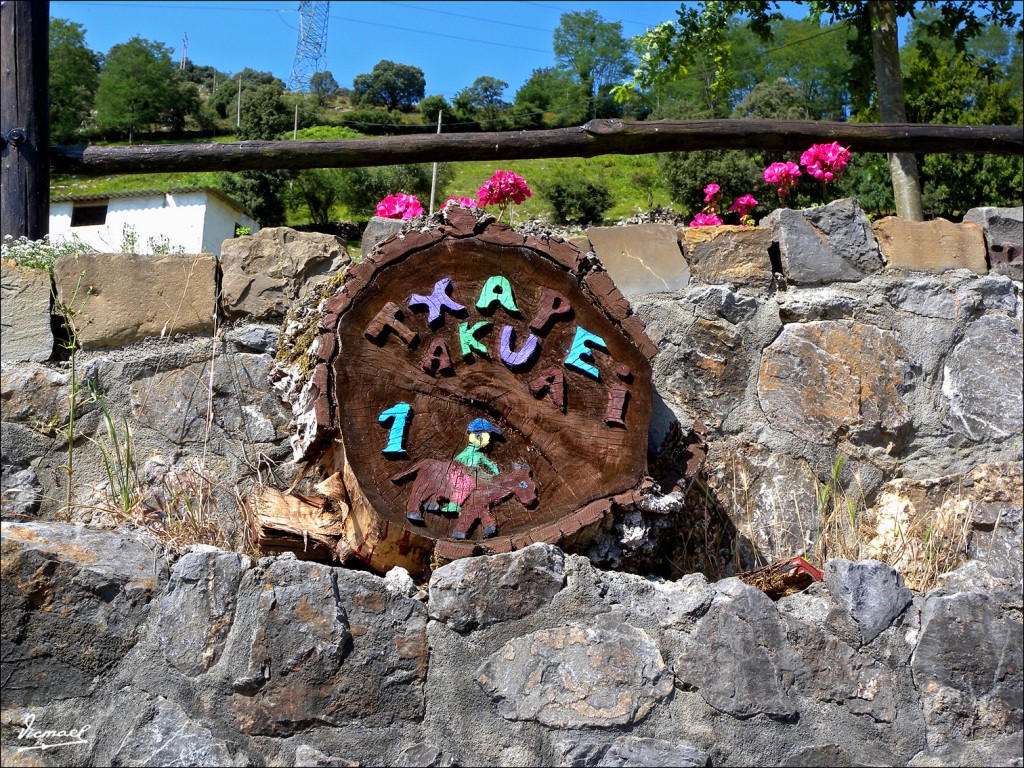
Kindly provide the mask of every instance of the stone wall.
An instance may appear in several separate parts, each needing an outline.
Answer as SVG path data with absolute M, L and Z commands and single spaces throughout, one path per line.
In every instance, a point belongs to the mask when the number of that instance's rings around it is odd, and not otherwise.
M 698 573 L 670 582 L 595 569 L 587 559 L 541 543 L 508 555 L 461 560 L 437 569 L 423 588 L 397 568 L 385 577 L 296 560 L 293 555 L 258 560 L 208 547 L 197 547 L 173 561 L 142 533 L 99 532 L 63 523 L 2 523 L 4 661 L 2 747 L 4 765 L 396 765 L 734 766 L 761 765 L 1021 765 L 1022 596 L 962 568 L 939 589 L 915 596 L 892 569 L 875 561 L 830 560 L 824 583 L 776 602 L 734 578 L 711 583 Z M 17 749 L 37 743 L 24 730 L 28 716 L 37 730 L 76 730 L 82 743 L 19 755 Z
M 35 753 L 42 761 L 102 764 L 642 764 L 1021 764 L 1022 354 L 1021 209 L 977 209 L 965 224 L 869 222 L 853 200 L 816 209 L 776 212 L 757 228 L 680 229 L 662 224 L 593 229 L 576 244 L 595 253 L 642 317 L 657 347 L 650 463 L 662 494 L 640 508 L 620 510 L 571 557 L 552 547 L 445 566 L 421 589 L 396 570 L 385 578 L 283 558 L 259 560 L 203 546 L 179 558 L 154 539 L 204 540 L 230 550 L 246 540 L 241 507 L 255 480 L 286 488 L 297 478 L 288 447 L 289 414 L 269 385 L 278 336 L 294 301 L 329 291 L 350 258 L 339 238 L 277 229 L 226 242 L 220 262 L 200 255 L 176 263 L 117 254 L 57 266 L 57 297 L 72 306 L 83 348 L 69 364 L 39 275 L 4 262 L 2 372 L 4 763 L 13 758 L 26 711 L 45 728 L 91 727 L 87 746 Z M 911 593 L 890 567 L 831 558 L 826 583 L 775 604 L 733 579 L 711 583 L 693 570 L 699 551 L 710 576 L 817 550 L 824 490 L 855 498 L 869 552 L 896 562 L 912 586 L 922 552 L 893 556 L 892 541 L 914 526 L 932 535 L 946 518 L 967 519 L 965 564 L 930 593 Z M 142 503 L 126 515 L 113 509 L 110 424 L 121 441 L 129 431 Z M 706 433 L 709 452 L 700 488 L 675 486 L 682 446 L 695 433 Z M 608 569 L 672 577 L 650 580 Z M 136 533 L 101 530 L 129 523 Z

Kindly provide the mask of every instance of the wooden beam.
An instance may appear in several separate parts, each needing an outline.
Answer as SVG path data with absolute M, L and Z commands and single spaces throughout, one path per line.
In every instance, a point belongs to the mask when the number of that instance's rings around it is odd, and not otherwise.
M 331 141 L 268 141 L 115 147 L 52 147 L 50 157 L 54 172 L 89 175 L 194 171 L 221 171 L 361 167 L 430 162 L 491 161 L 556 157 L 590 157 L 607 154 L 636 154 L 717 149 L 770 149 L 801 152 L 813 143 L 838 141 L 856 152 L 888 152 L 992 154 L 1018 155 L 1024 151 L 1024 129 L 1020 126 L 972 126 L 842 123 L 834 122 L 750 120 L 649 121 L 593 120 L 580 127 L 547 130 L 413 135 Z
M 48 233 L 49 200 L 49 169 L 47 148 L 49 144 L 48 55 L 49 0 L 20 1 L 2 0 L 0 4 L 0 234 L 17 238 L 23 236 L 36 240 Z

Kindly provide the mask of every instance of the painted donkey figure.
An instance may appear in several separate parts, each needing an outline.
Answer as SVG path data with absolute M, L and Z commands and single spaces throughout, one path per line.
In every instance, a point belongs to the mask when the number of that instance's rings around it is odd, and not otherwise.
M 514 464 L 512 472 L 495 477 L 490 483 L 481 485 L 472 490 L 464 501 L 458 523 L 452 533 L 453 538 L 464 539 L 474 523 L 480 521 L 484 527 L 483 534 L 485 538 L 497 534 L 497 523 L 491 512 L 492 507 L 513 496 L 525 506 L 532 506 L 538 499 L 537 488 L 529 465 Z M 433 459 L 424 459 L 392 477 L 391 482 L 399 483 L 416 476 L 406 504 L 406 515 L 410 521 L 423 523 L 422 511 L 436 511 L 455 494 L 449 479 L 450 462 Z

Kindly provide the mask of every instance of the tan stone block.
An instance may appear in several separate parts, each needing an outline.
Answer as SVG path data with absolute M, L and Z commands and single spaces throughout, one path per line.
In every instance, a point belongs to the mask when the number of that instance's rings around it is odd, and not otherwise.
M 964 268 L 979 274 L 987 274 L 986 253 L 983 231 L 978 225 L 970 222 L 956 224 L 941 218 L 923 222 L 914 222 L 896 217 L 887 217 L 873 223 L 873 231 L 888 268 L 936 272 Z
M 216 263 L 214 254 L 179 254 L 153 255 L 93 253 L 59 259 L 54 270 L 59 301 L 70 307 L 79 342 L 85 348 L 121 345 L 148 337 L 184 333 L 212 333 L 216 308 Z
M 622 293 L 630 294 L 664 292 L 684 289 L 689 283 L 690 269 L 682 255 L 674 226 L 669 224 L 644 224 L 610 227 L 591 227 L 586 232 L 594 251 Z
M 769 249 L 773 241 L 773 235 L 770 229 L 754 228 L 738 226 L 679 228 L 679 236 L 684 245 L 684 252 L 689 263 L 692 280 L 703 283 L 742 285 L 767 290 L 772 283 L 772 268 Z
M 584 235 L 579 235 L 567 238 L 567 242 L 574 246 L 583 253 L 586 254 L 592 250 L 592 245 L 588 237 Z
M 51 290 L 49 274 L 44 270 L 25 268 L 10 259 L 2 259 L 0 263 L 0 274 L 2 278 L 2 300 L 0 304 L 0 324 L 3 328 L 0 349 L 0 358 L 9 361 L 43 361 L 50 358 L 53 346 L 53 340 L 50 323 L 50 294 Z

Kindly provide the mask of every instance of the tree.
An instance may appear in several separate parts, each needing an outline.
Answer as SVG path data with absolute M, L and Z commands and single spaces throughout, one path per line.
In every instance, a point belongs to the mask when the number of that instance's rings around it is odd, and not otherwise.
M 656 82 L 684 75 L 696 51 L 712 52 L 717 61 L 728 62 L 729 54 L 724 32 L 733 13 L 747 15 L 752 31 L 763 39 L 772 39 L 772 22 L 781 20 L 777 0 L 738 0 L 726 3 L 721 0 L 705 0 L 697 7 L 684 6 L 677 12 L 678 22 L 665 22 L 636 40 L 641 62 L 632 80 L 617 89 L 617 98 L 627 98 L 634 89 L 644 89 Z M 919 3 L 891 0 L 852 3 L 845 0 L 808 0 L 813 22 L 818 22 L 826 13 L 834 23 L 848 23 L 858 31 L 847 43 L 856 63 L 851 79 L 853 83 L 874 81 L 880 118 L 883 122 L 906 123 L 896 24 L 897 18 L 913 13 Z M 1021 15 L 1010 0 L 992 0 L 974 3 L 930 0 L 939 13 L 929 29 L 950 38 L 959 51 L 966 41 L 981 30 L 983 16 L 1012 27 L 1019 22 Z M 920 221 L 923 217 L 916 165 L 913 155 L 894 152 L 889 158 L 898 216 Z
M 131 142 L 134 133 L 153 124 L 174 122 L 176 114 L 182 114 L 181 105 L 182 94 L 170 56 L 171 51 L 163 44 L 134 37 L 126 43 L 113 46 L 107 54 L 99 79 L 95 102 L 97 126 L 102 129 L 127 132 Z
M 587 102 L 589 95 L 570 73 L 556 68 L 541 68 L 533 70 L 530 77 L 515 94 L 514 105 L 522 112 L 532 112 L 553 113 L 555 117 L 549 121 L 553 127 L 579 124 L 585 121 L 590 111 Z
M 240 122 L 237 133 L 239 140 L 274 140 L 292 126 L 292 114 L 285 102 L 283 88 L 276 84 L 261 86 L 243 95 Z
M 282 90 L 286 87 L 284 82 L 277 78 L 271 73 L 245 68 L 234 76 L 226 79 L 217 78 L 217 86 L 209 100 L 209 104 L 216 112 L 219 117 L 223 118 L 236 116 L 239 86 L 243 95 L 264 85 L 279 85 Z
M 554 32 L 553 45 L 556 61 L 561 68 L 578 78 L 588 98 L 592 100 L 590 112 L 591 117 L 597 116 L 597 98 L 603 86 L 609 86 L 620 80 L 628 73 L 630 66 L 630 52 L 628 44 L 622 35 L 622 26 L 620 22 L 607 22 L 595 10 L 573 11 L 561 15 L 559 27 Z
M 902 57 L 907 113 L 911 121 L 924 123 L 984 125 L 989 124 L 1020 125 L 1024 111 L 1020 79 L 1011 74 L 1020 67 L 1021 47 L 1003 28 L 992 25 L 960 51 L 948 40 L 929 34 L 926 25 L 933 15 L 925 11 L 912 25 Z M 1024 188 L 1021 158 L 990 155 L 957 155 L 936 154 L 926 156 L 922 164 L 923 207 L 930 216 L 957 217 L 972 207 L 986 205 L 1020 205 Z
M 425 79 L 423 71 L 418 67 L 396 63 L 388 60 L 382 60 L 375 65 L 370 73 L 357 75 L 353 82 L 353 92 L 357 103 L 369 106 L 379 106 L 388 110 L 409 109 L 423 98 L 425 90 Z
M 100 57 L 85 45 L 84 30 L 81 25 L 64 19 L 50 19 L 49 30 L 49 74 L 50 124 L 51 141 L 56 144 L 72 143 L 91 114 L 98 86 Z
M 330 214 L 333 207 L 338 200 L 342 179 L 339 169 L 309 169 L 298 172 L 294 179 L 294 188 L 292 194 L 308 208 L 311 223 L 318 225 L 327 225 L 330 221 Z
M 326 100 L 335 96 L 340 87 L 330 71 L 315 72 L 309 79 L 309 91 L 316 96 L 318 103 L 323 104 Z
M 477 120 L 492 121 L 498 119 L 509 106 L 502 98 L 508 83 L 499 79 L 488 76 L 481 76 L 476 79 L 471 86 L 463 89 L 457 94 L 454 103 L 455 108 L 465 115 L 473 115 Z
M 236 174 L 227 174 L 222 177 L 221 184 L 225 191 L 243 205 L 262 226 L 276 226 L 284 223 L 286 210 L 285 199 L 288 174 L 282 171 L 244 171 Z M 291 126 L 291 115 L 283 97 L 283 86 L 278 82 L 261 85 L 243 95 L 241 117 L 237 138 L 243 140 L 275 140 Z

